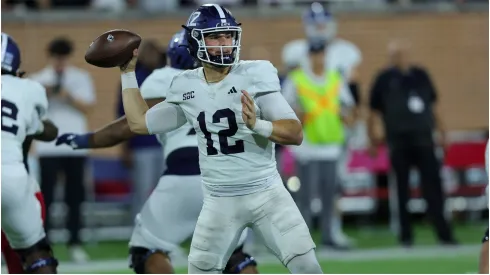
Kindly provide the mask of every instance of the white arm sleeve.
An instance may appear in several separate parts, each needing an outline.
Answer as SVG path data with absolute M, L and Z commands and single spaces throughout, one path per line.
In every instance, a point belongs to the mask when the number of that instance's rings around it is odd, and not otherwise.
M 262 93 L 256 96 L 255 100 L 261 112 L 261 117 L 268 121 L 275 121 L 279 120 L 290 119 L 299 120 L 291 107 L 280 92 L 277 91 L 275 92 Z
M 182 126 L 187 122 L 185 114 L 181 107 L 175 104 L 169 103 L 165 101 L 156 105 L 149 109 L 146 113 L 146 124 L 149 134 L 155 134 L 166 133 L 176 129 Z

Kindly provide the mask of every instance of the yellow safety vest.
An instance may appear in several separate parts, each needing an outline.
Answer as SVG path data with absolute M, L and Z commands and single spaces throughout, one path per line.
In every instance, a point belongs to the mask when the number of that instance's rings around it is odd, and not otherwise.
M 343 123 L 340 116 L 340 100 L 339 96 L 342 82 L 342 78 L 339 72 L 335 71 L 328 71 L 326 74 L 325 83 L 320 85 L 310 79 L 310 78 L 303 70 L 297 69 L 291 73 L 290 78 L 295 85 L 300 102 L 305 116 L 303 122 L 305 136 L 309 143 L 314 144 L 340 144 L 344 142 L 344 134 Z

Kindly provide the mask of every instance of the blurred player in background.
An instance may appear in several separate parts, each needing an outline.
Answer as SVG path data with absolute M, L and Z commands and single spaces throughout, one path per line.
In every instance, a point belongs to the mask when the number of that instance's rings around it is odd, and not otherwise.
M 269 61 L 239 61 L 241 30 L 240 25 L 228 10 L 216 4 L 205 4 L 191 14 L 185 26 L 190 54 L 200 61 L 203 67 L 193 70 L 188 70 L 177 75 L 161 89 L 166 91 L 166 100 L 154 106 L 150 109 L 143 99 L 135 79 L 136 57 L 120 68 L 123 91 L 123 102 L 130 130 L 139 134 L 151 134 L 166 133 L 177 129 L 189 122 L 195 130 L 198 138 L 199 158 L 204 194 L 204 203 L 195 228 L 188 259 L 188 273 L 222 273 L 228 260 L 234 251 L 245 228 L 250 226 L 276 257 L 293 273 L 323 273 L 314 252 L 315 246 L 307 226 L 291 196 L 285 188 L 277 170 L 274 151 L 275 143 L 298 145 L 303 141 L 301 124 L 293 111 L 281 94 L 277 70 Z
M 186 124 L 180 128 L 166 134 L 161 134 L 157 136 L 163 147 L 163 153 L 166 163 L 166 170 L 160 179 L 156 188 L 146 202 L 140 212 L 136 217 L 134 230 L 130 242 L 131 266 L 136 273 L 158 274 L 174 272 L 168 255 L 177 250 L 182 242 L 191 237 L 203 204 L 203 198 L 196 133 L 190 124 Z M 180 74 L 184 70 L 197 68 L 198 64 L 186 49 L 185 31 L 183 30 L 173 36 L 169 44 L 167 52 L 169 66 L 154 71 L 143 83 L 141 87 L 141 92 L 148 105 L 152 106 L 165 100 L 167 91 L 164 87 L 168 86 L 174 76 Z M 67 144 L 75 149 L 111 147 L 136 135 L 129 130 L 126 118 L 123 117 L 107 126 L 92 133 L 82 135 L 66 134 L 60 136 L 56 145 Z M 224 273 L 257 273 L 255 260 L 241 250 L 245 237 L 243 233 L 241 239 L 226 266 Z
M 295 196 L 299 208 L 307 224 L 311 227 L 313 223 L 313 211 L 311 206 L 315 200 L 320 200 L 322 207 L 319 218 L 322 245 L 336 249 L 346 249 L 350 245 L 332 232 L 332 224 L 335 208 L 338 189 L 338 163 L 345 141 L 344 124 L 350 123 L 354 102 L 348 88 L 345 80 L 338 70 L 329 70 L 324 67 L 325 44 L 320 41 L 310 41 L 309 52 L 310 67 L 294 69 L 289 75 L 283 86 L 283 92 L 284 96 L 302 122 L 305 140 L 300 146 L 291 147 L 297 161 L 297 175 L 302 183 Z
M 292 70 L 299 67 L 308 69 L 312 68 L 311 59 L 308 57 L 310 45 L 319 45 L 324 44 L 324 61 L 326 70 L 338 70 L 347 81 L 349 90 L 356 105 L 359 106 L 360 100 L 359 101 L 358 67 L 362 60 L 361 52 L 353 43 L 337 37 L 337 22 L 333 16 L 319 3 L 313 3 L 306 11 L 303 17 L 305 29 L 306 39 L 295 40 L 288 43 L 283 47 L 282 56 L 282 61 L 288 71 Z M 334 210 L 331 223 L 331 234 L 336 247 L 340 247 L 347 248 L 353 244 L 342 231 L 342 220 L 339 212 Z M 351 129 L 346 128 L 346 140 L 349 140 L 349 130 L 358 133 L 362 125 L 357 124 Z M 338 163 L 343 164 L 345 149 L 335 159 Z M 354 108 L 352 120 L 358 117 L 359 108 Z M 340 192 L 340 184 L 336 191 Z M 332 177 L 339 177 L 337 174 Z M 322 184 L 329 184 L 327 181 Z
M 359 77 L 358 68 L 362 61 L 362 55 L 358 47 L 351 42 L 337 37 L 337 22 L 334 16 L 327 11 L 320 3 L 313 3 L 306 11 L 303 16 L 306 38 L 291 41 L 284 46 L 282 52 L 282 61 L 288 71 L 290 71 L 300 66 L 309 66 L 310 62 L 308 56 L 310 43 L 325 43 L 325 65 L 327 69 L 335 69 L 340 71 L 348 81 L 349 89 L 356 103 L 359 104 L 359 89 L 358 81 Z
M 480 259 L 479 273 L 482 274 L 489 274 L 489 230 L 487 227 L 487 230 L 482 241 L 482 246 L 481 250 Z M 487 144 L 485 154 L 485 168 L 487 172 L 487 176 L 489 175 L 488 171 L 489 167 L 489 144 L 487 140 Z M 487 193 L 485 194 L 488 201 L 488 183 L 485 192 Z
M 132 201 L 131 208 L 131 217 L 133 218 L 138 214 L 154 188 L 164 169 L 164 161 L 161 152 L 161 145 L 155 136 L 136 136 L 121 145 L 121 153 L 122 163 L 130 172 L 132 185 L 131 192 Z M 138 60 L 138 64 L 136 72 L 139 85 L 141 85 L 150 74 L 156 69 L 166 66 L 166 56 L 156 41 L 152 40 L 144 40 L 140 47 L 141 55 Z M 124 116 L 124 112 L 120 90 L 121 88 L 119 84 L 117 94 L 118 98 L 117 115 L 118 118 Z
M 39 187 L 35 181 L 28 173 L 28 168 L 25 163 L 31 140 L 51 141 L 57 138 L 58 129 L 46 117 L 48 103 L 45 89 L 39 84 L 31 80 L 20 78 L 24 74 L 19 71 L 21 60 L 20 50 L 15 41 L 8 35 L 3 32 L 1 36 L 2 104 L 2 173 L 1 195 L 2 225 L 2 252 L 5 257 L 10 273 L 56 273 L 57 261 L 54 257 L 43 227 L 43 208 L 42 197 L 39 193 Z M 18 253 L 18 257 L 14 257 L 12 249 Z

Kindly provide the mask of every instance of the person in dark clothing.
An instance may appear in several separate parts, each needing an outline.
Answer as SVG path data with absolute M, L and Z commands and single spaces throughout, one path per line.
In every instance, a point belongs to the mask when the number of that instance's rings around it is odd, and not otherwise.
M 403 41 L 394 41 L 389 46 L 389 53 L 391 66 L 383 70 L 376 78 L 370 92 L 370 115 L 368 121 L 368 132 L 371 146 L 370 151 L 374 153 L 381 140 L 375 132 L 375 124 L 377 119 L 382 119 L 386 135 L 386 141 L 389 148 L 391 165 L 396 175 L 400 233 L 399 240 L 402 245 L 409 246 L 413 243 L 413 235 L 411 223 L 407 207 L 410 195 L 409 176 L 410 169 L 414 166 L 419 170 L 421 177 L 421 191 L 427 203 L 427 213 L 434 224 L 439 241 L 444 244 L 455 244 L 451 228 L 444 216 L 444 197 L 440 174 L 440 164 L 435 155 L 435 144 L 432 133 L 435 129 L 439 130 L 442 145 L 445 145 L 445 132 L 444 125 L 435 109 L 437 100 L 437 93 L 427 72 L 423 68 L 410 64 L 406 55 L 410 45 Z

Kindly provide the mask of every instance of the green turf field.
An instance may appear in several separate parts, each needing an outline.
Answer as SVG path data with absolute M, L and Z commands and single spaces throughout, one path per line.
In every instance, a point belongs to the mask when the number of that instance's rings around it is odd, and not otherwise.
M 402 274 L 406 273 L 413 274 L 457 274 L 476 273 L 478 264 L 476 257 L 469 256 L 464 257 L 424 259 L 388 260 L 363 260 L 349 262 L 343 261 L 333 261 L 325 260 L 321 262 L 324 273 L 345 274 Z M 280 265 L 274 264 L 270 265 L 259 265 L 259 273 L 279 274 L 289 273 L 287 269 Z M 125 268 L 121 270 L 115 270 L 111 272 L 100 272 L 103 274 L 112 274 L 116 273 L 129 274 L 133 272 Z M 186 268 L 175 269 L 177 273 L 184 274 L 188 272 Z
M 477 263 L 474 258 L 467 257 L 465 258 L 457 257 L 459 258 L 447 259 L 438 259 L 384 260 L 354 261 L 356 262 L 334 261 L 325 260 L 321 262 L 324 273 L 348 273 L 352 274 L 379 273 L 449 273 L 467 273 L 467 272 L 475 269 Z M 260 266 L 260 273 L 270 273 L 274 274 L 281 273 L 289 273 L 287 269 L 281 266 L 273 265 Z M 186 269 L 177 271 L 180 273 L 186 273 Z
M 361 249 L 376 248 L 385 248 L 398 246 L 395 236 L 388 230 L 386 226 L 373 226 L 375 227 L 346 228 L 345 232 L 357 242 L 357 248 Z M 102 242 L 97 244 L 85 244 L 85 248 L 93 260 L 117 259 L 122 259 L 127 258 L 128 247 L 127 242 Z M 479 243 L 488 225 L 479 223 L 467 225 L 461 224 L 455 225 L 454 229 L 456 237 L 462 244 L 475 244 Z M 431 226 L 426 224 L 418 224 L 415 228 L 416 245 L 431 245 L 436 243 Z M 64 245 L 56 244 L 54 248 L 55 255 L 62 261 L 69 261 L 68 252 Z M 319 241 L 320 237 L 319 232 L 313 232 L 313 237 L 315 241 Z M 188 250 L 189 242 L 183 244 L 184 250 Z
M 357 241 L 357 249 L 345 254 L 336 253 L 335 257 L 319 252 L 319 258 L 325 273 L 447 273 L 473 273 L 477 271 L 480 240 L 488 224 L 473 224 L 469 225 L 459 224 L 454 227 L 456 237 L 463 246 L 458 248 L 433 246 L 437 244 L 430 226 L 425 224 L 420 224 L 415 227 L 416 244 L 413 249 L 406 250 L 398 248 L 396 239 L 386 227 L 377 226 L 373 227 L 347 228 L 346 232 Z M 101 273 L 106 274 L 123 273 L 127 274 L 133 272 L 126 268 L 127 242 L 105 242 L 97 244 L 87 244 L 85 247 L 94 263 L 91 270 L 87 270 L 85 265 L 83 271 L 77 268 L 72 270 L 68 263 L 62 269 L 63 263 L 59 264 L 63 273 Z M 287 273 L 287 270 L 274 260 L 261 260 L 259 269 L 260 273 Z M 63 261 L 68 261 L 66 250 L 62 245 L 55 245 L 56 256 Z M 96 263 L 101 264 L 105 262 L 110 262 L 116 260 L 117 262 L 98 270 Z M 177 273 L 186 273 L 185 265 L 176 268 Z M 314 240 L 319 240 L 319 233 L 313 232 Z M 189 243 L 185 243 L 182 248 L 187 252 Z

